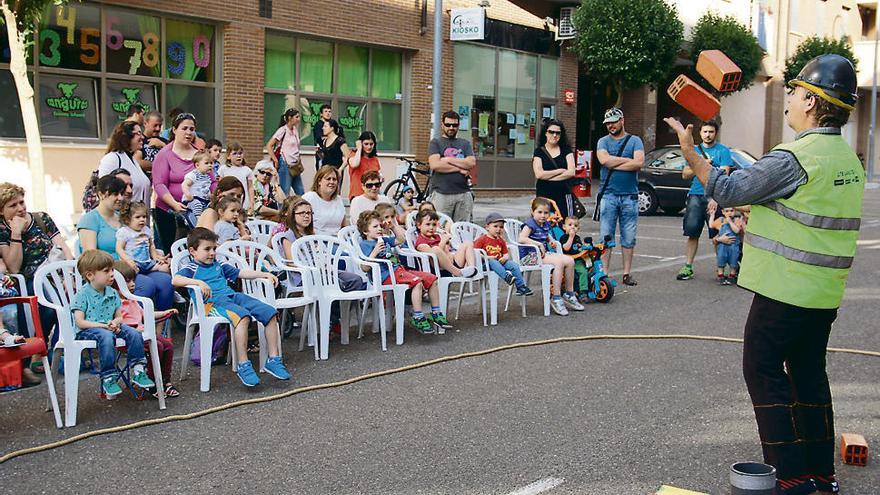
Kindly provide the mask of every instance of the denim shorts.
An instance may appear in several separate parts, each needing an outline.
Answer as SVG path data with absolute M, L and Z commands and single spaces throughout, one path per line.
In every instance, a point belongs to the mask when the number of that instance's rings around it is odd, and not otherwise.
M 683 220 L 683 235 L 688 237 L 695 238 L 701 237 L 704 225 L 708 223 L 708 215 L 707 211 L 708 201 L 708 197 L 701 195 L 687 195 L 686 208 Z
M 717 267 L 722 268 L 728 266 L 733 269 L 737 269 L 739 266 L 739 260 L 741 253 L 741 246 L 739 243 L 729 244 L 718 243 L 716 254 Z
M 620 240 L 619 245 L 624 248 L 633 248 L 636 243 L 636 236 L 638 217 L 638 200 L 636 194 L 628 195 L 604 194 L 600 206 L 600 232 L 601 240 L 610 235 L 613 240 L 617 231 L 618 223 L 620 230 Z

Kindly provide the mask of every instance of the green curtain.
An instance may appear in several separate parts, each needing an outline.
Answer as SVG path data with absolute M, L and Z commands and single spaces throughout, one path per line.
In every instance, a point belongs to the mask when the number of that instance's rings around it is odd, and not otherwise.
M 295 90 L 295 41 L 292 37 L 280 35 L 266 34 L 266 45 L 264 58 L 265 66 L 265 87 L 269 88 Z
M 371 103 L 371 113 L 372 129 L 377 137 L 377 148 L 384 151 L 393 151 L 401 149 L 400 134 L 401 136 L 401 105 L 393 103 Z
M 369 59 L 369 49 L 364 47 L 359 47 L 344 45 L 338 45 L 338 73 L 337 93 L 342 95 L 351 96 L 359 96 L 364 97 L 368 96 L 367 90 L 369 71 L 368 67 Z
M 214 36 L 214 26 L 182 21 L 166 20 L 166 49 L 172 42 L 179 42 L 185 49 L 184 66 L 182 74 L 176 75 L 169 71 L 168 76 L 173 79 L 208 82 L 214 82 L 214 71 L 215 47 L 213 42 Z M 208 38 L 211 51 L 210 61 L 207 67 L 203 68 L 194 65 L 193 40 L 200 34 Z M 163 60 L 170 66 L 179 62 L 171 60 L 167 52 L 163 56 Z
M 402 59 L 401 53 L 375 49 L 373 51 L 372 84 L 371 94 L 373 97 L 395 99 L 397 95 L 401 93 Z
M 300 90 L 307 92 L 330 93 L 332 89 L 333 61 L 333 47 L 331 43 L 302 39 L 299 41 L 300 53 Z

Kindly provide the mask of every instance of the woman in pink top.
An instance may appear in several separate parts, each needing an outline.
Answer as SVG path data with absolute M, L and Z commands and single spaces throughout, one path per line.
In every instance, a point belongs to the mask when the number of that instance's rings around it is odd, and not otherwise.
M 197 150 L 193 143 L 196 136 L 196 119 L 191 113 L 179 113 L 172 122 L 171 133 L 173 140 L 170 146 L 166 146 L 156 154 L 153 164 L 153 187 L 156 194 L 156 208 L 153 214 L 159 235 L 158 246 L 166 253 L 170 252 L 170 248 L 174 241 L 186 235 L 185 226 L 174 214 L 186 211 L 186 207 L 180 203 L 183 194 L 182 185 L 185 175 L 194 169 L 193 157 Z M 216 186 L 216 177 L 212 177 L 212 191 Z

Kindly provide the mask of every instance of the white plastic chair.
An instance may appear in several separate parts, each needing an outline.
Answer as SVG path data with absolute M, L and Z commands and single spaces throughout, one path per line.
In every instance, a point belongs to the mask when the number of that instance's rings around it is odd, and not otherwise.
M 438 286 L 441 311 L 448 315 L 448 304 L 450 285 L 458 282 L 459 288 L 458 294 L 459 302 L 463 295 L 465 283 L 476 282 L 480 283 L 478 291 L 480 295 L 483 320 L 484 326 L 488 326 L 487 317 L 485 292 L 481 284 L 485 281 L 485 273 L 481 262 L 476 263 L 476 273 L 471 277 L 442 276 L 438 258 L 434 253 L 420 252 L 415 249 L 416 230 L 414 228 L 406 230 L 406 239 L 407 249 L 400 253 L 414 258 L 418 261 L 421 271 L 429 272 L 438 277 Z
M 291 248 L 294 263 L 299 266 L 314 268 L 309 273 L 312 277 L 312 281 L 319 308 L 320 328 L 319 350 L 322 361 L 328 359 L 329 353 L 330 311 L 332 302 L 358 301 L 375 298 L 374 305 L 376 316 L 379 320 L 381 336 L 384 342 L 386 328 L 384 311 L 380 311 L 382 291 L 378 265 L 374 263 L 353 259 L 350 247 L 338 238 L 324 235 L 302 237 L 296 240 Z M 339 284 L 340 262 L 348 265 L 350 270 L 359 269 L 351 264 L 365 265 L 371 268 L 371 280 L 366 289 L 347 292 L 341 290 Z M 343 330 L 341 340 L 343 344 L 347 343 L 347 330 Z
M 187 238 L 177 239 L 171 246 L 170 249 L 170 257 L 172 258 L 178 254 L 187 252 Z
M 490 325 L 497 325 L 498 311 L 498 290 L 500 277 L 491 270 L 488 265 L 489 261 L 488 257 L 484 250 L 475 248 L 475 257 L 477 262 L 484 274 L 488 287 L 480 287 L 481 290 L 488 289 L 488 294 L 490 305 L 489 317 Z M 480 226 L 470 222 L 455 222 L 452 227 L 452 243 L 453 247 L 458 248 L 462 242 L 474 242 L 480 237 L 487 234 L 486 229 Z M 456 320 L 458 317 L 463 297 L 459 297 L 456 313 Z
M 258 219 L 254 219 L 246 221 L 246 226 L 250 231 L 252 240 L 263 245 L 268 246 L 272 230 L 278 225 L 276 222 Z
M 218 326 L 230 324 L 225 318 L 217 316 L 209 316 L 206 311 L 204 298 L 200 288 L 195 285 L 188 285 L 190 297 L 190 304 L 186 321 L 186 329 L 180 375 L 181 381 L 185 379 L 190 356 L 190 351 L 195 332 L 193 327 L 197 327 L 200 335 L 200 391 L 207 393 L 210 389 L 210 381 L 212 358 L 213 336 Z M 172 258 L 171 273 L 177 274 L 185 263 L 190 262 L 191 258 L 188 252 L 181 252 Z M 226 260 L 234 263 L 238 261 L 241 266 L 245 263 L 240 260 L 236 260 L 229 255 L 218 254 L 218 260 Z M 234 343 L 234 335 L 229 344 L 229 355 L 233 357 L 235 352 Z
M 379 264 L 385 264 L 389 271 L 391 284 L 387 285 L 382 284 L 382 290 L 389 293 L 393 296 L 396 345 L 402 345 L 404 340 L 404 323 L 405 319 L 404 314 L 406 298 L 406 292 L 409 286 L 405 284 L 397 284 L 393 264 L 388 260 L 384 259 L 370 258 L 362 253 L 359 243 L 361 235 L 358 231 L 356 226 L 347 226 L 338 232 L 338 237 L 348 244 L 359 259 Z M 390 310 L 390 302 L 384 309 L 386 313 L 386 320 L 389 316 Z M 382 341 L 383 351 L 387 350 L 384 335 Z M 359 339 L 362 335 L 362 330 L 359 334 Z
M 58 369 L 58 360 L 64 353 L 65 424 L 68 427 L 76 426 L 76 422 L 81 354 L 84 349 L 96 349 L 97 343 L 92 340 L 77 340 L 71 304 L 84 282 L 76 268 L 77 260 L 67 260 L 44 265 L 37 270 L 34 277 L 34 290 L 41 305 L 52 308 L 56 311 L 59 337 L 54 349 L 52 369 Z M 159 410 L 165 410 L 164 387 L 161 383 L 161 370 L 155 336 L 155 322 L 151 329 L 145 321 L 144 340 L 149 342 L 159 396 Z M 124 297 L 143 303 L 145 315 L 154 313 L 152 300 L 136 296 L 129 292 L 123 278 L 120 288 Z M 116 347 L 125 346 L 125 340 L 116 339 Z
M 301 277 L 299 272 L 288 272 L 288 277 L 285 283 L 285 297 L 290 297 L 304 292 L 303 284 L 307 283 L 311 284 L 312 276 L 305 280 L 305 277 Z M 271 238 L 270 243 L 272 249 L 276 256 L 276 259 L 285 267 L 294 267 L 296 262 L 288 257 L 283 248 L 283 238 L 279 233 Z M 300 337 L 299 352 L 303 351 L 306 343 L 305 339 L 308 334 L 308 345 L 315 349 L 316 359 L 318 359 L 318 348 L 316 335 L 311 332 L 301 332 Z M 346 321 L 346 326 L 348 326 L 350 311 L 349 304 L 341 304 L 342 321 Z M 313 298 L 317 288 L 313 285 L 311 285 Z M 359 319 L 359 330 L 361 327 L 360 312 L 358 313 Z M 308 267 L 295 267 L 301 269 L 311 269 Z M 318 324 L 317 319 L 314 324 Z
M 304 281 L 301 296 L 276 298 L 275 289 L 267 280 L 242 280 L 244 293 L 261 300 L 282 311 L 282 317 L 287 311 L 300 307 L 304 307 L 303 328 L 307 328 L 309 333 L 314 335 L 316 331 L 314 300 L 309 283 L 310 277 L 304 275 L 309 269 L 288 266 L 283 263 L 268 246 L 251 241 L 236 240 L 224 244 L 218 248 L 218 253 L 229 255 L 233 259 L 240 259 L 246 263 L 238 268 L 246 268 L 257 271 L 266 271 L 275 272 L 286 271 L 289 278 L 294 273 L 298 273 Z M 258 323 L 260 343 L 260 371 L 264 373 L 267 356 L 267 345 L 263 325 Z M 278 341 L 281 342 L 280 325 L 278 331 Z M 318 353 L 316 348 L 316 360 Z
M 537 248 L 525 245 L 518 242 L 519 234 L 524 223 L 516 219 L 506 218 L 504 228 L 507 238 L 508 249 L 513 260 L 520 264 L 520 268 L 528 284 L 532 272 L 540 272 L 541 276 L 541 289 L 544 312 L 544 316 L 550 316 L 550 311 L 551 277 L 553 265 L 543 263 L 536 265 L 522 265 L 520 257 L 520 246 L 533 249 L 537 252 Z M 508 311 L 514 287 L 510 287 L 507 296 L 504 311 Z M 523 318 L 527 316 L 526 305 L 526 297 L 521 295 L 521 309 Z

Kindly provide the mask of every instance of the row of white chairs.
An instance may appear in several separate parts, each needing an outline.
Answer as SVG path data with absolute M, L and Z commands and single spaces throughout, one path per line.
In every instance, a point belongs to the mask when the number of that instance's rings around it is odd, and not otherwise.
M 244 292 L 282 310 L 282 315 L 296 308 L 304 308 L 299 350 L 304 348 L 305 340 L 314 347 L 315 359 L 329 359 L 330 307 L 333 302 L 342 302 L 346 330 L 342 332 L 342 344 L 348 343 L 349 302 L 359 302 L 358 313 L 359 337 L 363 331 L 363 317 L 369 305 L 373 306 L 373 330 L 380 332 L 382 351 L 387 350 L 386 322 L 391 316 L 392 303 L 396 345 L 402 345 L 404 340 L 404 311 L 407 285 L 396 283 L 391 269 L 392 284 L 384 286 L 379 278 L 379 264 L 390 264 L 390 260 L 369 258 L 359 248 L 360 234 L 353 225 L 344 229 L 337 236 L 307 236 L 295 241 L 291 248 L 291 258 L 287 260 L 280 236 L 269 238 L 275 222 L 258 221 L 248 227 L 260 235 L 260 241 L 234 241 L 226 243 L 218 249 L 218 257 L 239 267 L 286 274 L 288 280 L 301 279 L 299 286 L 287 282 L 278 296 L 274 287 L 265 279 L 243 281 Z M 96 342 L 77 339 L 70 304 L 84 283 L 74 260 L 54 263 L 41 267 L 35 276 L 35 291 L 40 303 L 55 310 L 59 321 L 59 337 L 52 366 L 56 370 L 59 357 L 64 354 L 65 377 L 78 377 L 82 350 L 94 348 Z M 398 251 L 411 267 L 438 275 L 441 310 L 448 314 L 450 288 L 457 283 L 459 287 L 455 318 L 459 317 L 465 283 L 477 283 L 484 326 L 497 324 L 498 276 L 489 269 L 485 253 L 476 249 L 477 271 L 472 277 L 443 276 L 436 255 L 415 250 L 415 228 L 409 228 L 406 234 L 406 243 Z M 208 314 L 200 289 L 188 286 L 191 297 L 187 315 L 183 357 L 181 361 L 181 379 L 185 378 L 190 350 L 196 331 L 200 332 L 200 391 L 210 391 L 211 354 L 214 333 L 227 320 Z M 149 344 L 159 392 L 159 409 L 166 409 L 155 337 L 156 331 L 152 300 L 130 294 L 120 274 L 114 273 L 123 296 L 141 303 L 145 309 L 144 340 Z M 457 247 L 486 233 L 482 227 L 466 222 L 457 222 L 451 226 L 453 247 Z M 65 426 L 75 426 L 79 379 L 65 379 Z M 549 315 L 551 264 L 521 267 L 527 277 L 533 272 L 540 272 L 544 315 Z M 366 289 L 347 293 L 340 290 L 339 275 L 341 270 L 357 273 L 367 282 Z M 519 262 L 519 244 L 516 240 L 522 223 L 514 219 L 507 219 L 505 227 L 511 256 Z M 185 238 L 172 245 L 172 273 L 177 273 L 189 259 Z M 258 325 L 260 345 L 259 370 L 264 371 L 267 357 L 265 331 L 262 325 Z M 233 368 L 237 367 L 234 339 L 230 339 L 230 356 Z M 509 308 L 512 292 L 511 286 L 506 297 L 505 312 Z M 525 297 L 522 297 L 522 314 L 526 316 Z M 362 267 L 370 269 L 365 274 Z

